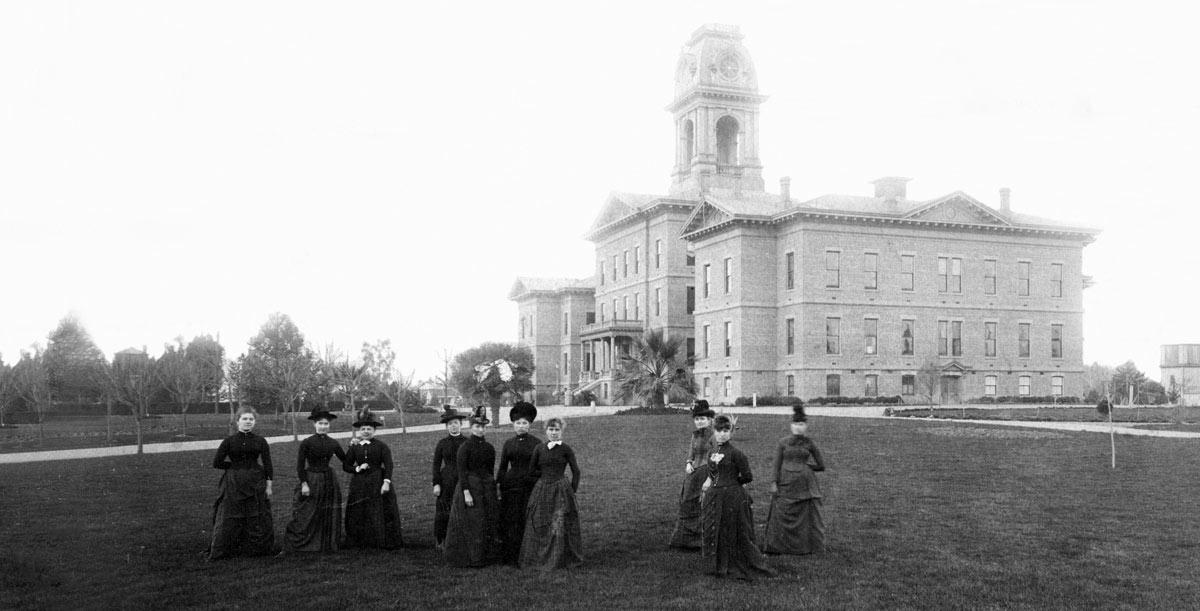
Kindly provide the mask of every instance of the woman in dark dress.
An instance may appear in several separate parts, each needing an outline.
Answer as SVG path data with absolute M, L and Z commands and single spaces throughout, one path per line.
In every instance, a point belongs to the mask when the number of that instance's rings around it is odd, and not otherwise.
M 524 538 L 520 547 L 520 568 L 558 569 L 576 567 L 583 562 L 580 522 L 575 497 L 580 477 L 580 473 L 573 450 L 561 441 L 565 422 L 560 418 L 550 418 L 546 424 L 547 441 L 536 448 L 531 461 L 531 477 L 537 478 L 528 503 Z M 569 481 L 563 476 L 568 465 L 572 474 Z
M 353 424 L 358 437 L 351 439 L 342 468 L 351 475 L 349 486 L 345 519 L 345 547 L 396 549 L 403 545 L 400 517 L 396 495 L 391 483 L 393 464 L 390 448 L 385 443 L 373 438 L 375 429 L 383 424 L 365 407 Z
M 213 467 L 224 471 L 219 484 L 220 493 L 214 504 L 212 538 L 207 559 L 212 560 L 238 555 L 268 555 L 274 553 L 273 521 L 270 503 L 272 492 L 273 469 L 268 445 L 265 439 L 252 432 L 256 422 L 256 412 L 250 406 L 242 406 L 237 413 L 238 432 L 222 441 L 214 458 Z
M 779 441 L 774 459 L 772 482 L 772 501 L 767 520 L 763 548 L 766 553 L 787 554 L 807 554 L 824 551 L 824 527 L 820 511 L 822 496 L 815 474 L 825 469 L 821 453 L 807 435 L 806 415 L 802 406 L 795 406 L 790 427 L 792 435 Z
M 525 513 L 536 478 L 530 477 L 530 464 L 535 449 L 542 441 L 528 431 L 537 414 L 536 407 L 531 403 L 519 400 L 510 410 L 510 419 L 517 434 L 505 442 L 502 449 L 497 479 L 499 489 L 500 515 L 499 531 L 502 543 L 502 561 L 508 564 L 515 564 L 519 561 L 521 544 L 524 537 Z
M 443 551 L 448 565 L 456 567 L 481 567 L 496 561 L 500 553 L 497 530 L 498 505 L 493 474 L 495 462 L 495 449 L 484 438 L 485 427 L 489 422 L 485 406 L 478 406 L 470 420 L 471 437 L 460 446 L 457 457 L 458 476 Z
M 713 424 L 715 447 L 709 457 L 708 478 L 704 484 L 706 491 L 702 506 L 703 546 L 702 555 L 706 560 L 711 574 L 720 577 L 729 576 L 750 581 L 756 573 L 767 575 L 773 574 L 755 543 L 751 499 L 742 487 L 753 480 L 747 457 L 729 441 L 732 435 L 732 422 L 726 415 L 716 416 Z
M 308 417 L 313 423 L 315 434 L 302 441 L 298 449 L 297 464 L 298 481 L 294 495 L 293 516 L 285 531 L 282 554 L 294 552 L 336 552 L 343 538 L 342 495 L 339 481 L 329 464 L 332 457 L 337 456 L 342 465 L 346 465 L 347 455 L 339 444 L 328 436 L 331 423 L 338 416 L 316 406 Z
M 465 416 L 459 413 L 447 404 L 441 417 L 441 423 L 445 425 L 448 435 L 439 441 L 435 447 L 432 466 L 432 477 L 433 493 L 436 498 L 434 525 L 435 544 L 439 549 L 443 546 L 458 477 L 457 464 L 457 452 L 467 438 L 460 433 Z
M 700 549 L 702 544 L 701 514 L 701 501 L 703 484 L 708 477 L 707 462 L 713 446 L 713 434 L 710 423 L 715 414 L 705 399 L 696 400 L 691 413 L 695 429 L 691 436 L 688 459 L 685 465 L 685 478 L 680 494 L 678 519 L 670 541 L 670 546 L 683 549 L 696 550 Z

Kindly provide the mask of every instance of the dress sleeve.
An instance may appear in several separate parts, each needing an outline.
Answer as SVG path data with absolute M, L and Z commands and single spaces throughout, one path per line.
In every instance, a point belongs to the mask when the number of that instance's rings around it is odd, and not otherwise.
M 825 466 L 822 455 L 815 444 L 811 444 L 810 449 L 814 464 L 811 467 L 814 472 L 825 471 Z
M 394 466 L 392 455 L 389 447 L 386 443 L 380 442 L 382 456 L 383 474 L 383 479 L 391 480 Z
M 432 465 L 432 485 L 442 485 L 441 470 L 441 464 L 443 459 L 444 445 L 440 440 L 435 448 Z
M 544 452 L 548 451 L 544 444 L 540 444 L 535 447 L 531 457 L 526 477 L 532 483 L 536 482 L 541 477 L 542 462 L 545 457 Z
M 273 466 L 268 443 L 265 438 L 260 437 L 261 455 L 261 459 L 263 466 L 265 479 L 269 481 L 273 479 Z
M 342 462 L 343 471 L 352 474 L 356 472 L 355 468 L 357 460 L 355 446 L 351 443 L 345 453 L 345 458 Z
M 780 442 L 777 446 L 776 452 L 773 463 L 772 474 L 772 482 L 777 484 L 780 479 L 783 456 L 785 449 L 785 442 Z
M 565 455 L 572 473 L 571 485 L 573 492 L 577 492 L 579 481 L 580 481 L 581 473 L 577 463 L 575 455 L 572 448 L 564 445 Z
M 510 443 L 506 442 L 502 448 L 500 461 L 498 469 L 496 473 L 496 480 L 498 484 L 502 477 L 506 472 L 508 468 L 510 460 Z
M 219 469 L 228 469 L 230 464 L 226 462 L 229 449 L 229 441 L 227 437 L 226 439 L 222 441 L 218 448 L 213 461 L 213 467 Z
M 733 454 L 734 465 L 737 470 L 737 480 L 739 484 L 746 484 L 753 481 L 753 477 L 748 460 L 745 454 L 739 450 Z
M 469 453 L 472 441 L 468 440 L 459 446 L 456 456 L 456 465 L 458 476 L 458 481 L 462 486 L 464 490 L 467 489 L 467 475 L 468 461 L 467 457 Z
M 337 442 L 333 442 L 334 452 L 334 456 L 336 454 L 344 469 L 348 461 L 347 455 L 345 451 Z
M 309 441 L 310 437 L 299 444 L 297 455 L 296 465 L 298 481 L 302 483 L 307 483 L 306 474 L 306 457 L 308 448 L 310 444 Z

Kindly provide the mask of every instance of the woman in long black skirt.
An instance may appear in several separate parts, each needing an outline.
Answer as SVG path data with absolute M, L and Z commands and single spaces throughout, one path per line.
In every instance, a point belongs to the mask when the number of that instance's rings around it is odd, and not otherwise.
M 443 550 L 447 563 L 455 567 L 482 567 L 497 561 L 500 555 L 497 527 L 499 509 L 496 494 L 493 473 L 496 458 L 495 449 L 483 436 L 488 421 L 486 407 L 478 406 L 470 420 L 471 437 L 459 448 L 457 459 L 458 477 Z
M 547 441 L 536 448 L 531 463 L 531 477 L 537 478 L 527 508 L 524 536 L 520 549 L 520 568 L 558 569 L 576 567 L 583 562 L 580 521 L 575 496 L 580 478 L 580 472 L 573 449 L 561 441 L 565 422 L 560 418 L 550 418 L 546 424 Z M 571 468 L 571 477 L 568 481 L 564 474 L 567 467 Z
M 255 556 L 274 554 L 273 520 L 270 503 L 272 492 L 273 468 L 268 444 L 265 439 L 253 433 L 257 415 L 254 409 L 244 405 L 237 412 L 238 432 L 222 441 L 214 458 L 213 467 L 224 471 L 219 484 L 220 493 L 214 504 L 212 538 L 207 559 L 212 560 L 239 555 Z
M 824 551 L 824 527 L 820 511 L 822 496 L 815 473 L 825 469 L 822 455 L 808 435 L 804 407 L 795 406 L 790 427 L 792 434 L 778 442 L 773 466 L 772 501 L 766 525 L 763 548 L 765 552 L 779 554 L 807 554 Z
M 537 415 L 536 407 L 531 403 L 519 400 L 510 410 L 510 418 L 516 435 L 504 442 L 496 479 L 498 484 L 500 508 L 499 532 L 502 543 L 503 562 L 514 565 L 519 561 L 520 549 L 524 536 L 526 507 L 537 478 L 530 476 L 530 465 L 534 451 L 542 441 L 528 432 Z
M 695 429 L 690 437 L 689 457 L 685 465 L 685 477 L 680 493 L 678 518 L 670 540 L 671 547 L 697 551 L 702 545 L 701 510 L 702 487 L 708 476 L 708 456 L 712 452 L 713 442 L 712 419 L 715 415 L 706 400 L 700 399 L 695 401 L 691 414 Z
M 720 577 L 728 576 L 751 581 L 755 574 L 770 575 L 774 573 L 768 568 L 762 554 L 756 545 L 750 496 L 743 490 L 743 485 L 754 480 L 747 457 L 729 441 L 732 435 L 732 422 L 725 414 L 715 417 L 713 426 L 715 446 L 709 457 L 709 476 L 704 485 L 706 489 L 702 507 L 703 541 L 702 555 L 707 561 L 710 574 Z
M 446 428 L 448 435 L 440 440 L 435 447 L 432 466 L 432 475 L 433 493 L 436 498 L 434 524 L 434 532 L 435 544 L 439 549 L 443 546 L 449 521 L 449 517 L 458 478 L 457 455 L 459 448 L 468 440 L 462 433 L 462 425 L 467 417 L 446 404 L 440 420 Z
M 375 429 L 383 424 L 365 407 L 353 424 L 358 437 L 351 439 L 343 469 L 351 474 L 345 518 L 345 547 L 395 549 L 403 545 L 400 517 L 396 495 L 391 482 L 393 463 L 390 449 L 385 443 L 373 438 Z
M 347 461 L 346 453 L 339 444 L 328 436 L 332 421 L 338 416 L 317 406 L 307 419 L 313 422 L 314 434 L 300 443 L 297 458 L 297 472 L 298 482 L 294 493 L 293 516 L 285 531 L 282 553 L 303 552 L 336 552 L 343 538 L 342 495 L 339 481 L 329 465 L 331 458 L 336 456 L 344 467 Z

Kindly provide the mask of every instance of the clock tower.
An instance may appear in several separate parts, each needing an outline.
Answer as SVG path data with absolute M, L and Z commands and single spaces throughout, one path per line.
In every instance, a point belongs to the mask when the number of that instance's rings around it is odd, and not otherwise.
M 676 129 L 675 161 L 671 195 L 694 196 L 709 188 L 728 189 L 736 191 L 763 191 L 762 167 L 758 155 L 758 124 L 759 106 L 767 98 L 758 93 L 757 75 L 748 51 L 741 42 L 744 37 L 737 26 L 706 24 L 694 32 L 682 51 L 675 74 L 675 99 L 667 109 L 673 113 Z

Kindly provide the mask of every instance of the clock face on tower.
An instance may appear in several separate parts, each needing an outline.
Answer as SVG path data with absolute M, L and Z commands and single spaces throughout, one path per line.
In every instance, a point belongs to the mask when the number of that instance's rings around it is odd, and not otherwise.
M 734 54 L 730 53 L 721 58 L 718 64 L 718 69 L 721 75 L 725 78 L 731 80 L 735 79 L 739 76 L 741 69 L 740 63 L 738 57 Z

